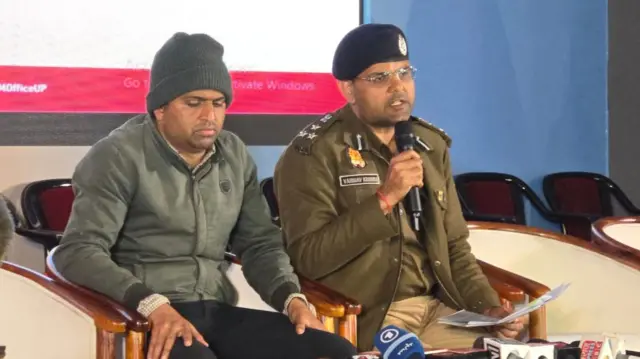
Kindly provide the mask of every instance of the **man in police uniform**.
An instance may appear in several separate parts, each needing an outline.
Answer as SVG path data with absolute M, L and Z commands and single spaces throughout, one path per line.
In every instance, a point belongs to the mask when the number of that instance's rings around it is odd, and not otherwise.
M 450 138 L 441 130 L 421 119 L 411 116 L 415 98 L 414 69 L 410 64 L 407 43 L 403 32 L 393 25 L 367 24 L 358 27 L 346 35 L 334 54 L 333 73 L 348 104 L 334 113 L 329 114 L 303 129 L 287 148 L 277 164 L 274 178 L 286 245 L 294 266 L 301 274 L 315 279 L 363 303 L 363 312 L 359 318 L 359 350 L 372 349 L 374 335 L 383 325 L 394 324 L 416 333 L 426 346 L 438 348 L 470 347 L 478 336 L 488 334 L 485 329 L 461 329 L 437 323 L 437 319 L 462 308 L 498 317 L 508 314 L 508 303 L 503 305 L 471 253 L 467 239 L 468 232 L 453 182 L 449 154 Z M 410 225 L 403 200 L 413 186 L 419 187 L 424 211 L 420 219 L 421 229 L 415 232 Z M 398 153 L 394 139 L 394 124 L 400 121 L 411 121 L 416 138 L 416 150 Z M 522 320 L 495 329 L 498 336 L 515 337 L 522 329 Z

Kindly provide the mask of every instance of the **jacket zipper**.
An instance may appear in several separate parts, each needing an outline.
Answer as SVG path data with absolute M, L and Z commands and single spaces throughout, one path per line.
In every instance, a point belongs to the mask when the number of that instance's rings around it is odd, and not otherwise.
M 198 243 L 200 238 L 199 219 L 198 210 L 196 202 L 196 194 L 195 196 L 197 181 L 196 173 L 194 172 L 190 174 L 191 186 L 191 193 L 192 207 L 194 212 L 195 224 L 195 232 L 196 236 L 195 241 L 194 251 L 198 248 Z M 196 278 L 200 279 L 201 271 L 200 264 L 194 253 L 194 259 L 196 263 L 196 267 L 198 272 Z M 197 288 L 199 284 L 199 280 L 196 280 L 196 282 L 194 290 L 198 295 L 201 301 L 204 299 L 203 293 L 198 291 Z

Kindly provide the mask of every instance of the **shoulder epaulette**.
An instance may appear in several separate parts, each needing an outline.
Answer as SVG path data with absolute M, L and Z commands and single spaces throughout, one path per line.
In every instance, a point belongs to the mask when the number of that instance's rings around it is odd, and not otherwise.
M 301 131 L 297 135 L 292 141 L 292 144 L 298 152 L 304 155 L 310 155 L 312 146 L 317 139 L 331 127 L 335 122 L 338 117 L 334 114 L 329 113 L 308 125 Z
M 419 117 L 414 117 L 414 118 L 418 124 L 436 133 L 442 137 L 449 148 L 451 146 L 452 140 L 450 136 L 442 129 L 427 121 Z

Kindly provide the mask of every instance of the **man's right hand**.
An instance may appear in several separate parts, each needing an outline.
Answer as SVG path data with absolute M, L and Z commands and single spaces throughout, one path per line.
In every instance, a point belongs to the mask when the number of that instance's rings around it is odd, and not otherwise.
M 380 191 L 386 198 L 389 206 L 394 206 L 402 200 L 412 187 L 423 187 L 423 164 L 419 155 L 414 151 L 410 150 L 401 153 L 393 157 L 390 163 L 386 178 L 383 185 L 381 186 Z
M 175 309 L 168 304 L 164 304 L 152 312 L 148 318 L 152 327 L 150 344 L 148 350 L 147 359 L 168 359 L 171 350 L 175 342 L 176 338 L 181 337 L 187 347 L 192 345 L 194 338 L 205 346 L 209 345 L 202 336 L 192 324 L 178 313 Z

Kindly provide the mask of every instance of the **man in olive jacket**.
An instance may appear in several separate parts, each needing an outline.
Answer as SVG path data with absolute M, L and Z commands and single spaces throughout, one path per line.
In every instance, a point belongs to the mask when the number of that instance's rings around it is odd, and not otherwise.
M 503 305 L 471 253 L 466 223 L 462 215 L 452 176 L 449 154 L 450 137 L 424 120 L 411 116 L 415 96 L 414 69 L 409 62 L 406 40 L 401 30 L 391 25 L 372 24 L 360 26 L 345 36 L 335 54 L 333 71 L 348 105 L 307 126 L 290 144 L 277 164 L 274 179 L 287 248 L 296 269 L 302 274 L 317 280 L 359 301 L 364 307 L 359 319 L 358 346 L 362 351 L 372 349 L 374 335 L 382 326 L 393 324 L 415 332 L 427 347 L 470 347 L 478 336 L 489 333 L 483 329 L 461 329 L 438 323 L 436 319 L 462 308 L 493 316 L 505 316 L 509 305 Z M 416 150 L 398 153 L 394 139 L 394 124 L 400 121 L 410 121 L 416 140 Z M 403 200 L 411 187 L 419 187 L 423 209 L 418 232 L 412 228 Z M 515 337 L 522 328 L 522 322 L 518 321 L 496 329 L 500 336 Z
M 347 340 L 326 332 L 308 306 L 283 245 L 280 231 L 272 224 L 258 183 L 256 166 L 246 147 L 237 136 L 222 129 L 227 108 L 232 102 L 231 78 L 223 61 L 223 46 L 206 34 L 175 33 L 157 52 L 151 68 L 150 91 L 147 96 L 147 114 L 136 116 L 95 144 L 77 166 L 73 178 L 75 198 L 70 219 L 54 262 L 67 279 L 105 294 L 148 317 L 152 327 L 147 359 L 188 358 L 196 359 L 297 358 L 345 358 L 356 353 L 355 349 Z M 247 281 L 278 313 L 234 307 L 238 296 L 226 274 L 225 252 L 228 248 L 239 256 Z

